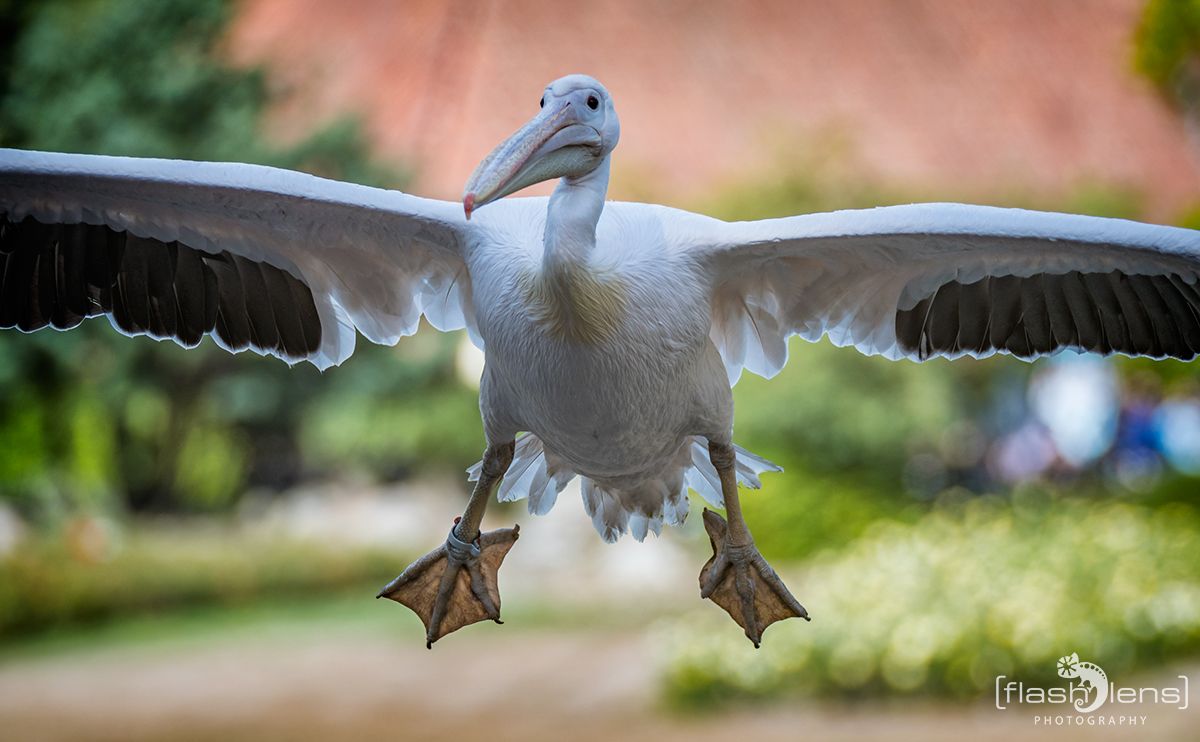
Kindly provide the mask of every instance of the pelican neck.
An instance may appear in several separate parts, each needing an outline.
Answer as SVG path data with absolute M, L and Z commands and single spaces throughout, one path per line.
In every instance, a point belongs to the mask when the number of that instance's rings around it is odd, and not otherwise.
M 557 273 L 560 269 L 586 266 L 596 240 L 596 228 L 605 204 L 610 170 L 610 161 L 607 155 L 594 170 L 577 178 L 565 177 L 560 180 L 549 201 L 544 239 L 543 270 L 547 273 Z

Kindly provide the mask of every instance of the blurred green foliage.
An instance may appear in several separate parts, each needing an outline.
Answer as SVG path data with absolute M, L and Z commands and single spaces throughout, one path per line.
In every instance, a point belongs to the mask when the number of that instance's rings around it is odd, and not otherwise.
M 1137 70 L 1171 96 L 1190 91 L 1180 86 L 1195 83 L 1200 66 L 1200 0 L 1148 0 L 1136 34 L 1134 63 Z
M 915 502 L 904 492 L 903 473 L 907 462 L 916 451 L 936 451 L 947 433 L 971 411 L 969 376 L 954 373 L 949 363 L 900 364 L 834 347 L 828 343 L 811 344 L 794 337 L 791 341 L 789 363 L 772 381 L 746 373 L 734 389 L 737 415 L 736 439 L 745 447 L 784 466 L 784 473 L 766 475 L 763 490 L 747 493 L 743 500 L 745 513 L 754 525 L 756 541 L 773 558 L 800 558 L 825 545 L 845 543 L 859 535 L 871 522 L 882 517 L 898 518 Z
M 1061 683 L 1055 674 L 1055 658 L 1077 651 L 1083 659 L 1100 664 L 1114 680 L 1139 667 L 1177 658 L 1200 647 L 1200 516 L 1194 507 L 1180 504 L 1154 509 L 1108 501 L 1053 499 L 1029 491 L 1011 501 L 992 497 L 942 503 L 914 525 L 881 521 L 844 549 L 822 553 L 789 581 L 793 590 L 812 611 L 813 622 L 787 621 L 767 629 L 765 648 L 756 652 L 740 633 L 728 630 L 728 618 L 716 608 L 688 617 L 665 632 L 668 696 L 679 704 L 703 706 L 719 701 L 789 695 L 943 694 L 970 698 L 985 694 L 1000 673 L 1042 687 Z
M 373 164 L 354 118 L 330 122 L 299 143 L 281 147 L 267 143 L 259 124 L 271 96 L 262 69 L 233 67 L 221 58 L 220 43 L 235 6 L 228 0 L 41 0 L 0 5 L 0 27 L 5 33 L 4 79 L 0 83 L 0 146 L 136 156 L 243 161 L 302 169 L 321 175 L 372 185 L 402 185 L 403 174 Z
M 52 523 L 74 509 L 220 510 L 231 505 L 249 485 L 282 488 L 311 474 L 351 468 L 382 476 L 397 475 L 424 456 L 433 466 L 450 462 L 459 470 L 483 447 L 472 391 L 451 380 L 455 337 L 428 337 L 397 350 L 363 344 L 349 365 L 322 375 L 306 364 L 293 368 L 246 354 L 232 358 L 207 341 L 193 352 L 147 339 L 127 340 L 99 319 L 69 333 L 0 333 L 0 495 L 37 520 Z M 53 0 L 0 4 L 0 146 L 129 155 L 244 161 L 301 169 L 321 175 L 368 184 L 402 186 L 405 173 L 373 163 L 354 118 L 331 121 L 297 144 L 271 144 L 259 125 L 272 99 L 262 69 L 233 67 L 221 57 L 221 37 L 235 6 L 227 0 Z M 428 410 L 429 399 L 439 400 L 439 410 Z
M 395 575 L 397 563 L 405 563 L 404 556 L 388 550 L 257 535 L 209 523 L 149 524 L 117 532 L 110 524 L 94 519 L 78 519 L 59 535 L 35 538 L 14 553 L 0 559 L 0 642 L 68 626 L 94 624 L 118 617 L 131 617 L 208 605 L 233 605 L 266 598 L 291 598 L 353 590 L 366 598 Z
M 1154 84 L 1173 107 L 1180 111 L 1193 127 L 1200 126 L 1200 0 L 1149 0 L 1144 8 L 1134 41 L 1134 68 Z M 1200 230 L 1200 201 L 1185 212 L 1179 220 L 1180 225 Z

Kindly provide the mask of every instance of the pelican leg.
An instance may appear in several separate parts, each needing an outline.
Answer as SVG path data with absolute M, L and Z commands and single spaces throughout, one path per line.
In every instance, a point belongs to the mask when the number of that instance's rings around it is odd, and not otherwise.
M 705 509 L 702 517 L 715 554 L 702 569 L 699 578 L 702 598 L 710 599 L 728 613 L 743 629 L 756 648 L 760 645 L 763 631 L 774 622 L 793 617 L 809 618 L 806 610 L 792 595 L 781 579 L 758 551 L 740 509 L 735 468 L 735 454 L 733 446 L 710 443 L 710 458 L 719 475 L 728 516 L 728 522 L 715 512 Z
M 488 447 L 484 455 L 482 471 L 462 517 L 456 518 L 445 543 L 411 564 L 397 577 L 380 591 L 377 597 L 385 597 L 407 606 L 420 617 L 426 628 L 426 641 L 428 649 L 440 638 L 467 625 L 489 619 L 501 624 L 498 568 L 519 536 L 519 526 L 480 534 L 479 527 L 493 488 L 503 476 L 513 458 L 514 442 Z

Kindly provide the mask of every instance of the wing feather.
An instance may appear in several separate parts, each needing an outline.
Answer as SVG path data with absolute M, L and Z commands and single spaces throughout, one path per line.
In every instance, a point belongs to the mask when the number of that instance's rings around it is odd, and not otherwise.
M 49 324 L 66 329 L 88 316 L 106 314 L 122 332 L 172 339 L 190 348 L 209 332 L 228 350 L 251 349 L 293 361 L 307 359 L 322 369 L 341 362 L 353 352 L 356 329 L 374 342 L 391 343 L 414 332 L 424 314 L 441 330 L 475 327 L 466 245 L 482 226 L 466 223 L 458 205 L 258 166 L 0 150 L 0 325 L 31 331 Z
M 1085 289 L 1096 305 L 1100 321 L 1100 333 L 1102 340 L 1100 351 L 1104 353 L 1111 353 L 1115 348 L 1130 347 L 1129 333 L 1115 293 L 1106 275 L 1089 273 L 1081 275 Z
M 64 229 L 58 245 L 60 262 L 62 311 L 65 316 L 63 323 L 54 325 L 58 329 L 69 329 L 77 325 L 90 315 L 89 293 L 86 273 L 88 247 L 82 232 L 76 229 Z
M 179 342 L 186 347 L 193 347 L 199 343 L 205 333 L 211 331 L 216 321 L 208 321 L 207 305 L 209 300 L 208 287 L 210 269 L 197 251 L 188 249 L 178 251 L 175 274 L 172 278 L 172 284 L 178 316 L 177 327 Z
M 990 323 L 986 344 L 982 344 L 978 350 L 981 354 L 985 352 L 987 347 L 1007 347 L 1022 320 L 1020 280 L 1013 276 L 989 277 L 991 309 L 989 316 Z
M 679 215 L 674 239 L 698 259 L 712 282 L 713 338 L 734 380 L 743 368 L 770 377 L 784 365 L 779 354 L 760 351 L 793 333 L 814 341 L 827 334 L 834 343 L 893 358 L 982 357 L 1001 352 L 1029 359 L 1064 349 L 1190 359 L 1200 352 L 1200 232 L 1114 219 L 953 204 L 919 204 L 731 224 Z M 768 313 L 770 322 L 755 322 L 756 333 L 739 332 L 739 318 L 750 316 L 749 306 Z
M 252 340 L 251 320 L 245 308 L 246 304 L 241 274 L 233 263 L 233 256 L 218 256 L 224 259 L 207 261 L 217 279 L 218 291 L 218 310 L 215 325 L 216 336 L 230 351 L 237 351 L 250 347 Z
M 6 276 L 6 287 L 12 287 L 12 293 L 9 298 L 10 310 L 14 325 L 23 331 L 39 329 L 41 325 L 35 324 L 36 301 L 30 301 L 37 279 L 37 266 L 40 255 L 40 247 L 38 250 L 24 251 L 16 256 L 17 260 Z

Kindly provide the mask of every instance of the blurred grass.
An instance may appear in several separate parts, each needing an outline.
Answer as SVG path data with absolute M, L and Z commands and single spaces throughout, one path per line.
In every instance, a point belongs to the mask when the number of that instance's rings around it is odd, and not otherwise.
M 243 638 L 334 632 L 371 632 L 386 636 L 409 637 L 415 642 L 423 640 L 423 629 L 414 613 L 398 610 L 393 611 L 375 601 L 373 592 L 356 584 L 334 592 L 322 591 L 234 604 L 208 604 L 169 608 L 81 626 L 70 624 L 0 640 L 0 661 L 116 649 L 219 644 Z
M 176 524 L 140 523 L 117 534 L 100 521 L 78 520 L 59 534 L 29 538 L 19 549 L 0 560 L 0 642 L 15 640 L 23 636 L 73 626 L 98 624 L 119 617 L 123 619 L 204 606 L 236 606 L 256 601 L 357 590 L 371 596 L 409 560 L 395 551 L 302 540 L 258 537 L 222 527 L 207 528 L 196 522 Z
M 424 629 L 415 613 L 391 601 L 375 599 L 377 590 L 407 565 L 414 554 L 341 545 L 323 548 L 311 542 L 244 537 L 221 526 L 189 529 L 178 551 L 166 543 L 176 537 L 169 529 L 141 524 L 137 544 L 122 557 L 97 562 L 60 543 L 40 543 L 17 557 L 0 561 L 0 614 L 9 622 L 0 627 L 0 660 L 130 648 L 224 644 L 232 641 L 339 634 L 369 634 L 381 641 L 424 646 Z M 656 622 L 667 621 L 697 607 L 697 601 L 665 606 L 660 602 L 629 600 L 603 593 L 566 599 L 552 591 L 523 592 L 504 594 L 504 628 L 485 622 L 470 629 L 471 636 L 502 629 L 496 640 L 512 632 L 566 631 L 596 633 L 639 631 Z M 67 592 L 46 600 L 42 596 L 70 585 Z M 137 569 L 123 569 L 130 559 L 138 562 Z M 331 556 L 337 564 L 332 569 L 326 564 Z M 231 563 L 237 576 L 228 578 Z M 163 569 L 164 562 L 177 562 Z
M 889 694 L 975 697 L 987 691 L 998 673 L 1035 683 L 1053 675 L 1055 658 L 1074 651 L 1113 674 L 1180 658 L 1200 649 L 1200 515 L 1194 506 L 1177 503 L 1154 509 L 1120 502 L 1053 498 L 1031 491 L 1010 500 L 990 497 L 944 502 L 915 524 L 878 521 L 858 541 L 817 555 L 790 584 L 795 594 L 812 610 L 813 622 L 788 621 L 767 629 L 763 649 L 756 652 L 742 636 L 724 629 L 729 619 L 715 611 L 688 617 L 664 631 L 667 697 L 676 704 L 695 707 L 736 699 L 799 695 L 868 696 Z

